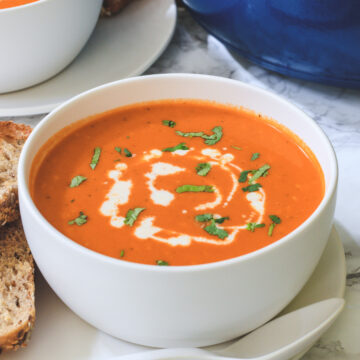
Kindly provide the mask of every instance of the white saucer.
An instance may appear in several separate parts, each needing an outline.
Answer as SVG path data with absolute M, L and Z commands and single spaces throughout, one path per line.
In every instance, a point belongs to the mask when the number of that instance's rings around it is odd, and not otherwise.
M 37 322 L 30 342 L 27 348 L 5 355 L 3 360 L 23 360 L 27 359 L 46 360 L 50 359 L 55 360 L 105 360 L 113 356 L 145 351 L 149 348 L 132 344 L 116 339 L 97 330 L 80 319 L 59 300 L 42 277 L 38 275 L 36 287 Z M 299 294 L 282 313 L 286 313 L 318 301 L 333 297 L 343 297 L 344 295 L 346 273 L 344 252 L 341 241 L 335 229 L 333 229 L 324 253 L 313 275 Z M 229 343 L 210 347 L 208 349 L 218 349 Z M 307 349 L 293 359 L 298 360 Z
M 73 63 L 55 77 L 43 83 L 30 88 L 15 92 L 0 95 L 0 116 L 20 116 L 37 114 L 49 112 L 61 103 L 77 94 L 105 83 L 140 74 L 146 70 L 161 54 L 168 44 L 173 34 L 176 23 L 176 6 L 174 0 L 135 0 L 124 9 L 124 11 L 112 18 L 100 19 L 88 43 Z

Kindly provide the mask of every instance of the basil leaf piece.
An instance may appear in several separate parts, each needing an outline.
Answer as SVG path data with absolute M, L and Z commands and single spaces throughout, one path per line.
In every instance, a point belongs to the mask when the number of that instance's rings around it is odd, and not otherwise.
M 196 168 L 196 171 L 198 175 L 202 176 L 206 176 L 209 172 L 211 169 L 211 164 L 209 163 L 199 163 Z
M 169 263 L 163 260 L 156 260 L 156 264 L 159 266 L 169 266 Z
M 272 236 L 274 228 L 276 224 L 274 223 L 270 224 L 270 226 L 268 232 L 268 236 Z
M 264 165 L 254 172 L 253 176 L 249 179 L 249 183 L 251 184 L 252 183 L 256 180 L 262 176 L 264 176 L 271 167 L 267 164 Z
M 269 215 L 269 217 L 272 221 L 272 225 L 271 223 L 268 231 L 268 236 L 272 236 L 273 231 L 275 227 L 275 225 L 281 224 L 281 219 L 276 215 Z
M 213 235 L 217 236 L 221 239 L 223 240 L 224 239 L 229 235 L 227 231 L 224 230 L 217 227 L 215 223 L 215 220 L 211 220 L 211 224 L 205 227 L 204 230 L 211 235 Z
M 198 215 L 195 217 L 196 221 L 201 222 L 206 222 L 212 220 L 216 221 L 214 222 L 217 223 L 222 224 L 225 220 L 229 220 L 231 218 L 227 217 L 223 217 L 215 219 L 214 218 L 212 214 L 205 213 L 207 214 L 202 214 Z
M 141 212 L 145 210 L 145 208 L 135 208 L 133 209 L 129 209 L 126 214 L 125 221 L 124 219 L 124 224 L 131 226 L 134 224 L 138 216 Z
M 245 192 L 251 192 L 258 191 L 262 186 L 261 184 L 257 183 L 256 184 L 252 184 L 246 187 L 244 187 L 241 189 Z
M 71 225 L 75 224 L 79 226 L 83 225 L 83 224 L 87 223 L 87 215 L 85 215 L 81 210 L 78 217 L 74 219 L 69 221 L 68 224 Z
M 207 192 L 211 193 L 215 191 L 212 185 L 199 185 L 201 186 L 193 185 L 181 185 L 183 186 L 179 186 L 175 191 L 178 193 L 191 192 Z
M 278 216 L 274 215 L 269 215 L 269 218 L 274 222 L 272 223 L 279 224 L 281 223 L 281 220 Z
M 161 150 L 164 152 L 173 152 L 177 150 L 187 150 L 189 149 L 186 145 L 185 143 L 181 143 L 173 147 L 169 147 Z
M 202 132 L 188 132 L 176 131 L 176 134 L 184 137 L 203 137 L 204 135 L 204 133 Z
M 241 151 L 243 149 L 240 147 L 236 147 L 238 146 L 231 145 L 231 147 L 237 150 Z
M 217 142 L 221 140 L 223 134 L 221 125 L 220 126 L 215 127 L 211 130 L 215 133 L 214 134 L 209 136 L 207 135 L 203 135 L 204 140 L 205 138 L 205 143 L 209 145 L 213 145 L 217 143 Z
M 209 221 L 213 219 L 213 215 L 211 214 L 200 214 L 195 217 L 196 221 L 201 222 L 205 222 Z
M 174 128 L 176 126 L 176 122 L 175 122 L 171 120 L 164 120 L 163 119 L 162 124 L 171 128 Z
M 261 153 L 253 153 L 251 157 L 251 161 L 253 161 L 259 158 L 260 154 Z
M 177 134 L 184 137 L 200 137 L 204 139 L 206 144 L 211 145 L 213 145 L 217 143 L 221 139 L 223 134 L 222 132 L 222 128 L 221 126 L 217 126 L 212 129 L 213 134 L 211 135 L 207 135 L 203 132 L 188 132 L 176 131 L 176 135 Z
M 71 188 L 79 186 L 81 183 L 87 180 L 87 178 L 83 176 L 79 175 L 76 176 L 72 178 L 74 179 L 71 180 L 70 187 Z
M 124 153 L 126 157 L 132 157 L 133 156 L 131 152 L 126 148 L 124 148 Z
M 122 151 L 121 147 L 115 147 L 115 149 L 120 155 L 122 152 Z
M 227 217 L 223 217 L 215 219 L 214 218 L 215 223 L 222 224 L 225 220 L 229 220 L 231 218 Z
M 248 174 L 253 170 L 244 170 L 246 171 L 242 171 L 240 174 L 240 178 L 239 176 L 238 182 L 243 183 L 247 181 Z
M 121 250 L 120 255 L 120 257 L 124 257 L 125 253 L 125 251 L 123 250 Z
M 97 165 L 98 164 L 101 152 L 101 148 L 100 147 L 96 147 L 94 150 L 94 152 L 90 165 L 91 169 L 94 170 Z
M 252 232 L 254 232 L 256 228 L 260 228 L 265 227 L 265 224 L 261 223 L 253 223 L 255 222 L 251 223 L 251 222 L 246 225 L 246 229 Z

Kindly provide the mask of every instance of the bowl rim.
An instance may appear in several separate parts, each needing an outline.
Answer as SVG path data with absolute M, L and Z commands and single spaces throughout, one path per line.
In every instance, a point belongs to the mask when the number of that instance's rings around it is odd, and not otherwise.
M 18 171 L 18 183 L 20 206 L 20 213 L 25 207 L 32 213 L 39 225 L 44 227 L 54 237 L 65 245 L 95 260 L 120 267 L 124 266 L 134 270 L 143 271 L 185 273 L 192 272 L 207 271 L 247 261 L 257 257 L 263 256 L 286 243 L 304 230 L 321 214 L 336 192 L 338 177 L 338 164 L 334 149 L 328 137 L 316 122 L 302 110 L 280 96 L 264 89 L 236 80 L 212 75 L 174 73 L 170 74 L 159 74 L 140 76 L 110 82 L 86 91 L 71 98 L 57 107 L 47 115 L 34 129 L 25 143 L 19 158 Z M 289 107 L 307 120 L 313 128 L 317 135 L 323 138 L 328 149 L 329 161 L 333 164 L 330 168 L 330 179 L 328 185 L 325 189 L 325 193 L 320 203 L 314 211 L 307 219 L 291 232 L 278 240 L 266 246 L 249 253 L 235 257 L 210 263 L 191 265 L 183 265 L 161 266 L 131 262 L 113 258 L 82 246 L 63 234 L 52 225 L 40 212 L 33 201 L 27 184 L 25 178 L 25 166 L 28 161 L 29 155 L 29 148 L 34 140 L 35 142 L 38 133 L 58 112 L 89 95 L 109 88 L 134 82 L 151 81 L 151 79 L 167 79 L 172 80 L 197 79 L 200 81 L 205 81 L 234 84 L 241 87 L 250 89 L 275 100 L 285 106 Z
M 36 0 L 34 2 L 28 3 L 22 5 L 18 5 L 1 9 L 0 10 L 0 15 L 3 13 L 16 11 L 20 9 L 33 7 L 35 6 L 39 6 L 41 2 L 42 3 L 50 1 L 50 0 Z M 51 1 L 55 1 L 53 0 L 51 0 Z

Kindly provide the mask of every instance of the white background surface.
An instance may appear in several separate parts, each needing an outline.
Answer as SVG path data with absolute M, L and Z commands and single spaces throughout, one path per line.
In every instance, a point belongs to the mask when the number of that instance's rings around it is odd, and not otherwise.
M 156 63 L 146 73 L 187 72 L 209 74 L 227 77 L 253 84 L 270 90 L 282 96 L 297 105 L 310 115 L 326 132 L 335 148 L 338 157 L 340 174 L 336 218 L 336 224 L 345 245 L 348 275 L 346 294 L 347 304 L 345 310 L 337 322 L 315 347 L 305 356 L 303 360 L 360 360 L 360 193 L 360 91 L 323 86 L 303 81 L 290 79 L 264 70 L 231 53 L 215 39 L 199 27 L 186 12 L 180 11 L 175 35 L 169 47 Z M 14 120 L 35 126 L 43 116 L 15 118 Z M 49 354 L 57 351 L 53 348 L 49 348 Z M 54 325 L 53 332 L 58 326 L 62 323 Z M 68 337 L 76 336 L 69 332 Z M 78 347 L 85 345 L 80 342 Z M 48 315 L 51 322 L 51 312 Z M 96 340 L 93 346 L 97 345 Z M 7 120 L 12 118 L 2 118 Z

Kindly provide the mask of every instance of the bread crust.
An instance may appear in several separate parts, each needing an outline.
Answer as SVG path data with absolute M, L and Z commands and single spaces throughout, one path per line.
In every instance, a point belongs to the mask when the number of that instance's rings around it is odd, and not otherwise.
M 0 228 L 0 270 L 3 276 L 0 280 L 0 284 L 4 290 L 7 281 L 13 288 L 9 288 L 9 295 L 5 300 L 0 296 L 2 302 L 6 301 L 8 308 L 14 307 L 13 304 L 20 300 L 22 307 L 18 304 L 21 315 L 16 318 L 16 323 L 14 324 L 14 318 L 10 325 L 6 326 L 9 329 L 1 329 L 0 336 L 0 351 L 17 350 L 18 348 L 26 346 L 30 338 L 30 334 L 35 322 L 34 267 L 34 262 L 23 231 L 21 219 L 13 223 L 8 224 Z M 0 315 L 2 315 L 2 321 L 11 315 L 5 313 L 5 316 L 0 309 Z M 9 280 L 9 269 L 13 271 L 14 275 Z
M 24 124 L 19 124 L 9 121 L 1 121 L 0 124 L 0 226 L 2 226 L 9 222 L 17 220 L 20 216 L 18 199 L 17 178 L 17 168 L 19 156 L 24 143 L 31 132 L 31 127 Z
M 30 134 L 32 130 L 32 129 L 29 125 L 15 123 L 11 121 L 1 121 L 0 124 L 0 138 L 9 138 L 9 141 L 13 142 L 19 140 L 26 140 Z
M 26 345 L 30 337 L 31 331 L 34 325 L 35 317 L 34 290 L 34 263 L 21 225 L 18 199 L 17 176 L 17 167 L 20 154 L 24 143 L 31 132 L 31 127 L 23 124 L 19 124 L 9 121 L 0 121 L 0 276 L 0 285 L 2 289 L 0 296 L 0 317 L 2 321 L 0 325 L 0 352 L 17 349 Z M 6 308 L 11 309 L 18 300 L 25 304 L 25 308 L 13 309 L 13 313 Z M 9 326 L 5 323 L 9 320 Z
M 35 307 L 32 315 L 29 316 L 29 321 L 19 326 L 15 329 L 4 336 L 0 336 L 0 353 L 10 351 L 10 350 L 15 351 L 22 347 L 26 347 L 29 341 L 31 336 L 31 332 L 34 326 L 35 316 Z

